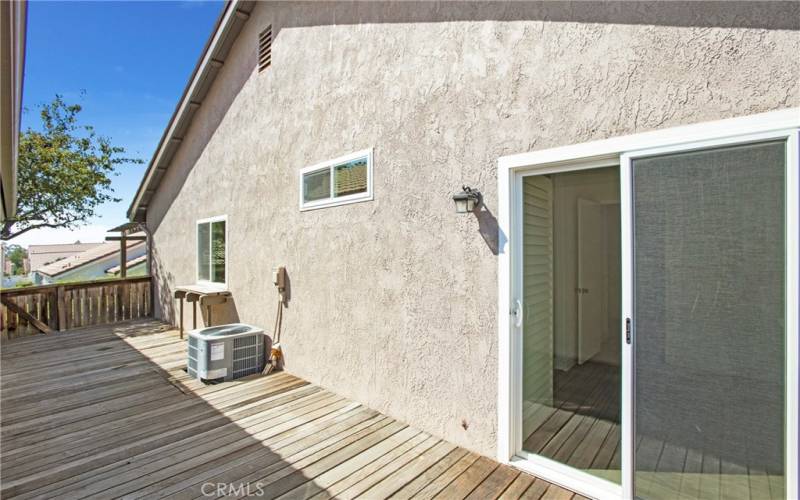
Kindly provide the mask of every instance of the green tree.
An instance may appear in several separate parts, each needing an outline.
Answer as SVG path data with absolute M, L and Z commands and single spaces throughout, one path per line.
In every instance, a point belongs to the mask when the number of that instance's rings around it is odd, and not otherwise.
M 12 264 L 12 269 L 11 274 L 14 275 L 23 274 L 24 268 L 23 262 L 27 255 L 27 250 L 18 245 L 10 245 L 5 248 L 5 258 L 9 260 Z
M 38 131 L 30 128 L 21 133 L 18 164 L 18 204 L 17 219 L 6 222 L 2 229 L 2 239 L 11 239 L 33 229 L 44 228 L 73 228 L 83 224 L 94 215 L 97 207 L 106 202 L 118 202 L 111 187 L 111 177 L 117 174 L 117 166 L 128 163 L 142 163 L 141 159 L 124 157 L 124 148 L 112 145 L 109 138 L 98 135 L 92 126 L 79 124 L 78 115 L 82 108 L 79 104 L 66 104 L 58 94 L 52 102 L 41 106 L 41 127 Z

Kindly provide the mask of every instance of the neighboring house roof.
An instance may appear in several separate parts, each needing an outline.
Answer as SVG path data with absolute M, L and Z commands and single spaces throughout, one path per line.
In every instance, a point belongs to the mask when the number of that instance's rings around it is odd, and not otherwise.
M 138 257 L 131 259 L 127 260 L 126 270 L 130 269 L 137 265 L 144 263 L 147 259 L 147 253 Z M 106 270 L 105 273 L 110 274 L 118 274 L 121 269 L 121 265 L 116 265 Z
M 143 221 L 150 201 L 180 145 L 196 111 L 202 104 L 239 33 L 253 10 L 255 1 L 231 0 L 226 2 L 209 39 L 156 149 L 127 213 L 129 219 L 133 221 Z
M 73 244 L 34 245 L 28 246 L 28 254 L 30 261 L 30 266 L 31 270 L 35 271 L 48 264 L 60 259 L 66 258 L 83 252 L 102 244 L 103 243 L 77 243 Z
M 0 1 L 0 221 L 16 217 L 17 193 L 17 164 L 24 69 L 26 27 L 27 21 L 27 1 Z
M 117 242 L 104 242 L 93 248 L 67 258 L 53 262 L 38 269 L 38 272 L 53 277 L 60 275 L 68 271 L 72 271 L 83 266 L 100 260 L 120 251 L 120 244 Z M 138 248 L 146 244 L 141 241 L 134 241 L 127 244 L 128 251 Z

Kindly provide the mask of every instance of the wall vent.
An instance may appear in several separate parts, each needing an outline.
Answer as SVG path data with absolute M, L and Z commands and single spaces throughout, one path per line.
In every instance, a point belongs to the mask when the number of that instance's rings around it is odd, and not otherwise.
M 270 65 L 271 61 L 272 28 L 272 26 L 270 25 L 259 34 L 258 47 L 258 71 L 260 72 L 266 69 Z

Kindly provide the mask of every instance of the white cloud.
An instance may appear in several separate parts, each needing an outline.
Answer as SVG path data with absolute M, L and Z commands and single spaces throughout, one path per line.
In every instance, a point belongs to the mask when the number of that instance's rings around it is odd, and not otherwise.
M 78 241 L 83 243 L 98 242 L 104 241 L 108 230 L 114 225 L 87 225 L 73 230 L 62 228 L 46 228 L 30 231 L 10 240 L 6 241 L 7 244 L 17 244 L 26 247 L 32 244 L 48 244 L 71 243 Z

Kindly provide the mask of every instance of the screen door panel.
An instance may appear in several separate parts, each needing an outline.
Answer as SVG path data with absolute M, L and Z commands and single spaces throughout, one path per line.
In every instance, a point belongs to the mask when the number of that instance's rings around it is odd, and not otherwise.
M 784 244 L 786 142 L 766 142 L 632 159 L 634 255 L 635 395 L 634 485 L 636 496 L 643 498 L 779 498 L 784 497 L 785 248 Z

